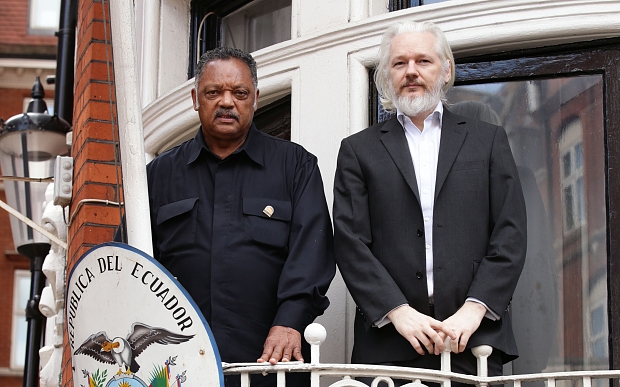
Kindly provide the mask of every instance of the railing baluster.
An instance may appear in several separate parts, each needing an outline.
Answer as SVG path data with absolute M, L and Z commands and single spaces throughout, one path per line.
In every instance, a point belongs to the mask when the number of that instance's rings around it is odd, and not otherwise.
M 447 336 L 444 343 L 445 348 L 441 355 L 441 363 L 440 370 L 446 372 L 451 372 L 451 339 Z M 442 387 L 451 387 L 451 381 L 452 380 L 448 379 L 442 382 Z
M 284 370 L 277 372 L 277 387 L 285 387 L 286 385 L 286 374 Z
M 250 377 L 249 373 L 245 372 L 244 372 L 240 374 L 241 378 L 241 387 L 250 387 Z
M 311 346 L 311 357 L 310 361 L 312 365 L 318 365 L 320 362 L 320 346 L 325 340 L 326 336 L 326 332 L 325 328 L 321 325 L 317 323 L 312 323 L 305 329 L 304 333 L 304 337 Z M 318 372 L 313 369 L 310 374 L 311 378 L 311 387 L 319 387 L 320 384 L 319 381 L 320 376 Z
M 478 368 L 477 372 L 479 377 L 488 377 L 488 371 L 487 358 L 491 355 L 493 348 L 487 345 L 482 345 L 472 349 L 472 352 L 478 360 Z M 489 383 L 483 382 L 479 383 L 479 387 L 487 387 Z

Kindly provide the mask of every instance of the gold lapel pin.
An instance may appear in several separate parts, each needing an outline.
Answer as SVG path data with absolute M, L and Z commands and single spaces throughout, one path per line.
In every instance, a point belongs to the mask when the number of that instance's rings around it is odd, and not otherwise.
M 266 216 L 270 217 L 272 216 L 274 212 L 274 208 L 271 206 L 266 206 L 263 211 L 263 212 Z

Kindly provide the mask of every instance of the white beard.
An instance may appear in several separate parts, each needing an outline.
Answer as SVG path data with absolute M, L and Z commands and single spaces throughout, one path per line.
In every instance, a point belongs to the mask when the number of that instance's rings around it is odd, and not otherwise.
M 393 84 L 390 84 L 390 92 L 392 96 L 393 105 L 408 117 L 414 117 L 424 113 L 433 111 L 441 99 L 442 95 L 443 77 L 439 77 L 435 83 L 430 88 L 425 85 L 425 93 L 421 96 L 402 96 L 396 93 Z

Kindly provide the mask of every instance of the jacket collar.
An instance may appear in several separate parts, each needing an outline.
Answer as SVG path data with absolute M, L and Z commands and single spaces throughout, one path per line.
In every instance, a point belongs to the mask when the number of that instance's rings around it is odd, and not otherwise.
M 442 116 L 441 135 L 435 186 L 435 199 L 439 193 L 466 137 L 466 122 L 463 118 L 452 113 L 444 107 Z M 381 140 L 402 175 L 419 202 L 420 200 L 414 168 L 404 131 L 402 126 L 396 117 L 392 117 L 382 125 L 381 130 L 382 133 Z

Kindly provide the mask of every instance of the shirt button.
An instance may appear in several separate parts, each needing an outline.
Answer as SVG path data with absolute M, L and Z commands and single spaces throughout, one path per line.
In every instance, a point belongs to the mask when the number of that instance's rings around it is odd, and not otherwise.
M 425 247 L 426 249 L 430 249 L 432 247 L 430 245 L 426 245 Z
M 423 230 L 422 229 L 418 229 L 417 231 L 417 235 L 418 237 L 422 237 L 424 234 Z
M 429 220 L 429 217 L 425 217 L 424 220 L 426 222 L 430 221 Z
M 424 190 L 424 194 L 428 194 L 428 190 Z
M 416 278 L 418 279 L 422 279 L 423 277 L 423 273 L 421 271 L 417 271 L 416 274 Z

